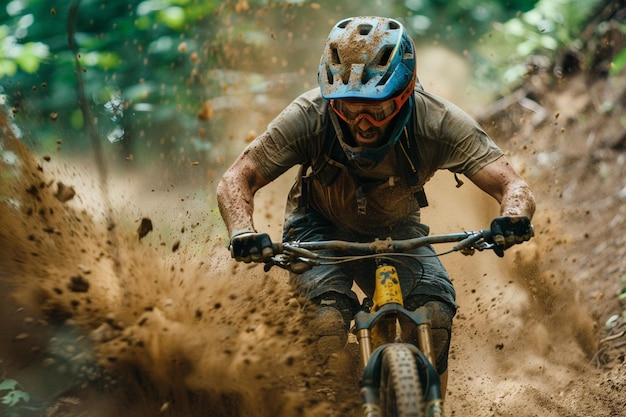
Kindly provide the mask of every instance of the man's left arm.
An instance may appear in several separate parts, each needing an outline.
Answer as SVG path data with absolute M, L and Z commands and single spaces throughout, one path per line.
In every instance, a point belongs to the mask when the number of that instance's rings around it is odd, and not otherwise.
M 510 247 L 528 240 L 534 236 L 534 232 L 531 221 L 535 211 L 535 200 L 529 186 L 516 171 L 504 155 L 482 168 L 474 174 L 470 178 L 478 187 L 496 199 L 500 204 L 500 216 L 493 219 L 491 223 L 491 230 L 495 253 L 500 257 L 504 256 L 504 251 Z
M 469 177 L 472 182 L 485 192 L 490 195 L 500 203 L 500 216 L 528 216 L 531 220 L 535 211 L 535 199 L 529 186 L 526 182 L 517 172 L 512 166 L 510 162 L 505 155 L 501 157 L 483 167 L 473 175 Z

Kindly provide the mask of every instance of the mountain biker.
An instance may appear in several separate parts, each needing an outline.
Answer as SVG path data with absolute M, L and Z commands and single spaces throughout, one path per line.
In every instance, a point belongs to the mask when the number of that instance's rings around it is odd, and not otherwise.
M 388 237 L 404 239 L 428 234 L 428 227 L 420 222 L 420 208 L 428 205 L 423 187 L 438 169 L 446 169 L 465 176 L 500 204 L 500 215 L 491 222 L 499 252 L 532 236 L 530 222 L 535 210 L 534 198 L 528 185 L 513 168 L 504 154 L 475 121 L 450 102 L 424 91 L 417 78 L 416 50 L 400 21 L 383 17 L 353 17 L 338 22 L 331 31 L 325 45 L 318 70 L 319 88 L 306 92 L 289 104 L 243 152 L 221 178 L 217 190 L 219 209 L 230 234 L 231 255 L 238 261 L 263 262 L 273 254 L 268 233 L 258 232 L 253 223 L 253 194 L 293 166 L 302 164 L 301 173 L 288 196 L 284 240 L 342 240 L 365 241 Z M 366 294 L 372 296 L 374 262 L 369 260 L 337 266 L 319 266 L 301 274 L 290 273 L 290 282 L 296 294 L 316 306 L 315 315 L 310 324 L 317 337 L 318 354 L 325 355 L 341 349 L 347 340 L 347 329 L 359 302 L 352 288 L 353 278 Z M 437 370 L 442 377 L 442 392 L 445 393 L 452 320 L 456 312 L 455 289 L 438 257 L 404 259 L 397 263 L 406 307 L 412 309 L 425 305 L 431 313 Z M 416 253 L 433 254 L 434 249 L 419 248 Z

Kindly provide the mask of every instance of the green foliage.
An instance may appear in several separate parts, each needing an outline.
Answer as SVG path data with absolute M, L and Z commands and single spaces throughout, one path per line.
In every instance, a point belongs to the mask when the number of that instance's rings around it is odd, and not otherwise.
M 42 62 L 49 54 L 49 49 L 47 45 L 41 42 L 28 42 L 24 44 L 19 43 L 17 37 L 11 33 L 11 29 L 6 25 L 0 25 L 0 80 L 4 77 L 15 75 L 19 69 L 31 74 L 38 70 Z
M 613 64 L 610 69 L 610 74 L 614 76 L 622 72 L 626 66 L 626 49 L 623 49 L 623 50 L 616 54 L 616 55 L 613 60 Z
M 31 396 L 16 380 L 5 378 L 0 381 L 0 415 L 4 417 L 40 417 L 44 412 L 45 404 L 41 402 L 37 403 Z
M 537 0 L 500 1 L 466 0 L 452 2 L 419 0 L 405 0 L 405 4 L 410 14 L 405 19 L 410 30 L 414 32 L 418 39 L 430 40 L 443 45 L 453 50 L 462 51 L 473 43 L 478 41 L 482 35 L 490 31 L 493 22 L 507 20 L 519 13 L 523 13 L 533 8 Z
M 12 379 L 5 379 L 0 381 L 0 414 L 7 417 L 18 417 L 26 415 L 32 415 L 34 408 L 28 405 L 30 401 L 30 395 L 24 391 L 18 382 Z
M 570 42 L 580 21 L 596 1 L 586 1 L 582 6 L 570 0 L 462 0 L 454 2 L 439 0 L 363 0 L 359 2 L 338 2 L 331 0 L 131 0 L 116 2 L 80 0 L 73 38 L 78 46 L 78 57 L 69 49 L 67 27 L 70 6 L 78 2 L 50 2 L 46 0 L 12 0 L 0 12 L 0 93 L 6 96 L 31 147 L 42 152 L 54 152 L 62 141 L 62 150 L 87 151 L 90 145 L 84 133 L 89 124 L 81 112 L 77 90 L 77 73 L 84 79 L 89 107 L 99 135 L 107 142 L 107 153 L 121 160 L 132 155 L 135 162 L 158 159 L 183 163 L 205 156 L 230 134 L 226 123 L 246 110 L 247 103 L 228 104 L 240 99 L 266 101 L 276 99 L 286 100 L 315 85 L 317 65 L 326 35 L 336 20 L 352 15 L 381 13 L 401 19 L 418 43 L 437 44 L 470 58 L 488 94 L 519 78 L 524 72 L 523 60 L 526 54 L 555 48 Z M 227 104 L 215 111 L 207 111 L 204 118 L 197 117 L 206 102 L 214 99 Z M 261 110 L 275 113 L 279 110 L 266 107 Z M 77 57 L 81 70 L 75 69 Z
M 30 397 L 28 393 L 24 392 L 17 381 L 10 379 L 5 379 L 0 382 L 0 402 L 4 405 L 8 407 L 15 407 L 22 403 L 26 403 L 30 401 Z
M 580 49 L 577 40 L 585 20 L 601 0 L 589 0 L 582 2 L 575 0 L 540 0 L 533 9 L 503 23 L 494 25 L 494 30 L 485 37 L 484 41 L 480 46 L 477 60 L 482 61 L 477 67 L 482 67 L 483 73 L 481 79 L 490 84 L 487 88 L 506 93 L 510 87 L 516 86 L 527 72 L 526 60 L 529 56 L 537 54 L 546 55 L 554 59 L 556 52 L 564 48 Z
M 609 74 L 612 76 L 616 76 L 622 72 L 626 66 L 626 49 L 622 49 L 621 51 L 617 51 L 613 59 L 611 67 L 609 69 Z M 626 34 L 626 23 L 619 23 L 616 27 L 621 33 Z M 610 25 L 600 25 L 602 30 L 609 29 Z
M 594 0 L 583 2 L 571 0 L 540 0 L 534 9 L 523 14 L 518 18 L 509 21 L 497 29 L 503 32 L 508 40 L 512 40 L 516 47 L 517 56 L 524 57 L 541 50 L 555 51 L 560 46 L 569 45 L 573 43 L 585 19 L 599 0 Z

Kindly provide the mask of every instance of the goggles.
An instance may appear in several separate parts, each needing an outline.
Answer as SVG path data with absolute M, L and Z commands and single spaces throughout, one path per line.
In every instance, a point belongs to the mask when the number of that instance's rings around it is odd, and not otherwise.
M 399 112 L 413 91 L 415 83 L 415 78 L 407 86 L 403 92 L 397 96 L 386 100 L 381 100 L 377 101 L 373 100 L 360 101 L 340 99 L 334 99 L 330 100 L 330 106 L 340 119 L 351 125 L 355 125 L 364 119 L 376 127 L 381 127 L 391 121 Z
M 401 107 L 397 102 L 397 98 L 381 101 L 365 101 L 361 102 L 342 100 L 338 99 L 330 101 L 331 108 L 342 120 L 349 124 L 358 124 L 361 120 L 365 119 L 371 124 L 376 127 L 381 127 L 390 121 L 397 114 Z

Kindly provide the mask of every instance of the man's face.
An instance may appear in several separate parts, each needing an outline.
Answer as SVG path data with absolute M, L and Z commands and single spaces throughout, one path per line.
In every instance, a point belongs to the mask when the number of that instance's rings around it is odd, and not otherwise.
M 351 132 L 358 147 L 376 147 L 382 145 L 386 140 L 385 135 L 391 122 L 400 109 L 395 98 L 382 101 L 370 101 L 362 102 L 343 100 L 335 100 L 331 101 L 331 107 L 340 118 L 348 123 Z

